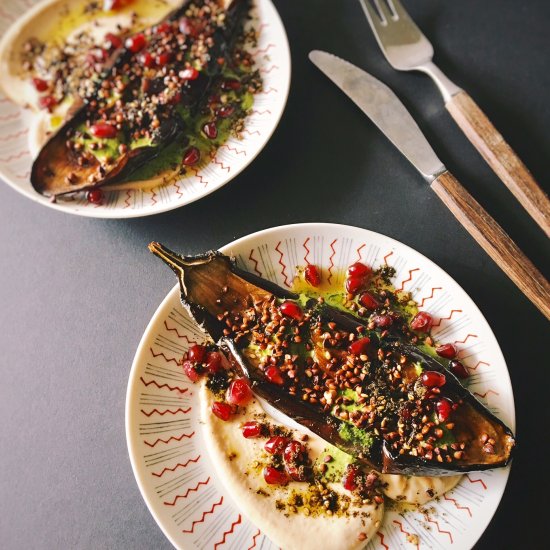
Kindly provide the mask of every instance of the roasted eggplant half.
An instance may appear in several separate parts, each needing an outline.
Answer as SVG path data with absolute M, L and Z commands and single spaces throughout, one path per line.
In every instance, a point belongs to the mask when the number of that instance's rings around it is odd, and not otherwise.
M 95 82 L 90 82 L 88 93 L 82 99 L 82 106 L 73 115 L 44 145 L 33 164 L 31 172 L 31 183 L 38 192 L 47 196 L 56 196 L 90 189 L 121 181 L 162 153 L 168 145 L 180 141 L 184 148 L 184 133 L 207 100 L 207 92 L 220 73 L 224 58 L 229 54 L 238 35 L 250 6 L 249 0 L 233 0 L 226 10 L 218 0 L 186 0 L 180 8 L 170 13 L 162 22 L 128 38 L 123 46 L 115 52 Z
M 305 298 L 239 268 L 232 259 L 218 252 L 210 252 L 196 257 L 183 257 L 156 243 L 150 243 L 149 249 L 170 266 L 178 277 L 183 305 L 198 323 L 228 355 L 237 374 L 247 378 L 254 392 L 280 411 L 371 468 L 383 473 L 418 475 L 448 475 L 505 466 L 509 463 L 515 443 L 511 430 L 476 399 L 445 366 L 398 334 L 369 330 L 362 320 L 347 312 L 327 305 L 323 300 Z

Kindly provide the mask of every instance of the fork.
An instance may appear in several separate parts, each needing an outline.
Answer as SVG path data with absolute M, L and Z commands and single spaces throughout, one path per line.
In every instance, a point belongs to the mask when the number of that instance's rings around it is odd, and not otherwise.
M 437 86 L 443 97 L 446 108 L 466 136 L 498 176 L 545 233 L 550 238 L 550 202 L 547 196 L 537 183 L 527 168 L 470 96 L 455 84 L 432 62 L 434 51 L 431 44 L 405 10 L 399 0 L 359 0 L 362 6 L 379 45 L 387 60 L 394 69 L 402 71 L 418 70 L 430 76 Z

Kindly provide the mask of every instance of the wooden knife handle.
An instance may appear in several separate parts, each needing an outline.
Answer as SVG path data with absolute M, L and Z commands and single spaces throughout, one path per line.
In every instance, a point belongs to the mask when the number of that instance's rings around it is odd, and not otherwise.
M 456 179 L 450 172 L 446 171 L 431 183 L 431 187 L 450 210 L 457 219 L 488 254 L 516 285 L 549 320 L 550 318 L 550 284 L 499 225 L 468 192 Z
M 550 199 L 538 185 L 527 168 L 478 106 L 468 94 L 462 90 L 452 97 L 446 104 L 446 108 L 470 141 L 512 193 L 520 203 L 543 230 L 550 239 Z

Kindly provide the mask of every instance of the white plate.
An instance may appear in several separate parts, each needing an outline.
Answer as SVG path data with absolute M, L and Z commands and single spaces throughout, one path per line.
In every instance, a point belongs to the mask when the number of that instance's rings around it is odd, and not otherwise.
M 176 548 L 200 549 L 224 546 L 237 550 L 256 547 L 275 548 L 244 516 L 218 479 L 206 452 L 199 424 L 197 394 L 176 363 L 192 341 L 203 340 L 201 332 L 179 304 L 179 287 L 174 287 L 156 311 L 142 338 L 133 363 L 128 386 L 126 406 L 126 429 L 128 446 L 134 473 L 143 496 L 156 521 Z M 435 319 L 433 333 L 437 341 L 456 343 L 460 350 L 459 356 L 471 372 L 468 388 L 511 428 L 515 427 L 514 401 L 507 367 L 495 337 L 478 308 L 458 284 L 430 260 L 398 241 L 364 229 L 332 224 L 296 224 L 270 229 L 246 236 L 220 249 L 235 255 L 240 266 L 284 286 L 291 284 L 296 266 L 312 263 L 322 267 L 322 275 L 342 283 L 343 269 L 359 259 L 376 267 L 384 263 L 396 268 L 395 286 L 412 292 L 421 309 L 429 311 Z M 383 526 L 366 548 L 375 549 L 415 548 L 407 539 L 409 533 L 419 535 L 418 548 L 442 548 L 470 549 L 482 534 L 492 517 L 503 494 L 509 473 L 509 468 L 466 475 L 456 488 L 439 500 L 424 507 L 423 513 L 410 511 L 401 516 L 395 511 L 386 511 Z
M 0 93 L 0 177 L 15 189 L 34 201 L 61 211 L 84 216 L 103 218 L 126 218 L 146 216 L 174 209 L 199 199 L 226 184 L 250 164 L 268 142 L 282 115 L 287 100 L 290 83 L 290 52 L 284 26 L 271 0 L 255 0 L 253 14 L 260 33 L 257 47 L 253 52 L 264 83 L 263 91 L 255 96 L 253 111 L 246 119 L 242 139 L 231 138 L 219 149 L 211 162 L 200 170 L 193 169 L 191 174 L 174 183 L 152 188 L 151 190 L 106 191 L 103 205 L 92 205 L 84 198 L 72 201 L 60 200 L 56 203 L 52 203 L 33 189 L 29 180 L 32 159 L 28 144 L 28 131 L 31 114 L 12 103 Z M 33 0 L 15 0 L 8 2 L 0 2 L 0 36 L 21 15 L 37 2 Z

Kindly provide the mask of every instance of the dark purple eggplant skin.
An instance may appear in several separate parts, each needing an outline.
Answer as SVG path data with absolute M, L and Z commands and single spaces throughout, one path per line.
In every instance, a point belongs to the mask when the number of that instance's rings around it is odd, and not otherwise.
M 254 392 L 285 414 L 329 442 L 357 459 L 361 463 L 382 473 L 424 476 L 428 475 L 441 476 L 473 471 L 479 471 L 505 466 L 510 462 L 515 444 L 514 436 L 509 428 L 470 393 L 453 374 L 435 359 L 408 343 L 400 341 L 399 338 L 379 340 L 377 333 L 370 332 L 371 342 L 385 350 L 392 349 L 421 363 L 425 370 L 434 370 L 446 374 L 445 395 L 455 400 L 462 399 L 465 404 L 461 407 L 468 416 L 460 419 L 457 429 L 463 435 L 468 436 L 474 461 L 443 463 L 394 453 L 383 438 L 376 438 L 369 448 L 362 448 L 360 442 L 345 440 L 340 436 L 339 429 L 345 422 L 308 403 L 291 396 L 282 388 L 267 381 L 264 375 L 242 352 L 243 344 L 223 335 L 224 325 L 217 318 L 214 305 L 216 296 L 223 296 L 224 303 L 218 306 L 229 310 L 249 306 L 251 300 L 272 294 L 281 299 L 298 299 L 296 294 L 256 275 L 239 268 L 234 260 L 216 251 L 190 257 L 183 257 L 156 243 L 150 243 L 149 249 L 171 267 L 179 279 L 181 303 L 198 323 L 229 356 L 234 369 L 249 380 Z M 345 330 L 354 331 L 364 325 L 354 316 L 326 305 L 316 306 L 316 314 L 328 321 L 332 321 Z M 490 456 L 483 452 L 479 436 L 485 432 L 496 440 L 495 453 Z
M 54 197 L 79 191 L 85 191 L 123 181 L 144 165 L 155 158 L 171 143 L 184 140 L 185 124 L 178 114 L 163 122 L 156 133 L 152 145 L 132 149 L 118 158 L 116 163 L 107 171 L 100 171 L 100 163 L 93 156 L 85 166 L 78 165 L 78 154 L 66 148 L 67 133 L 76 128 L 86 119 L 88 103 L 94 97 L 87 99 L 44 145 L 32 165 L 30 178 L 33 188 L 42 195 Z M 250 0 L 234 0 L 228 11 L 226 21 L 226 33 L 218 30 L 214 37 L 215 50 L 211 52 L 211 58 L 206 71 L 202 72 L 197 79 L 190 84 L 186 92 L 185 103 L 193 114 L 198 112 L 202 106 L 208 91 L 220 70 L 217 59 L 224 56 L 233 46 L 240 25 L 250 6 Z M 123 66 L 133 54 L 123 47 L 112 53 L 103 70 L 103 78 L 114 68 Z M 170 21 L 182 17 L 192 0 L 185 0 L 181 6 L 168 14 L 162 21 Z M 96 93 L 101 87 L 102 77 L 96 87 Z M 99 177 L 94 182 L 88 180 L 92 176 Z

